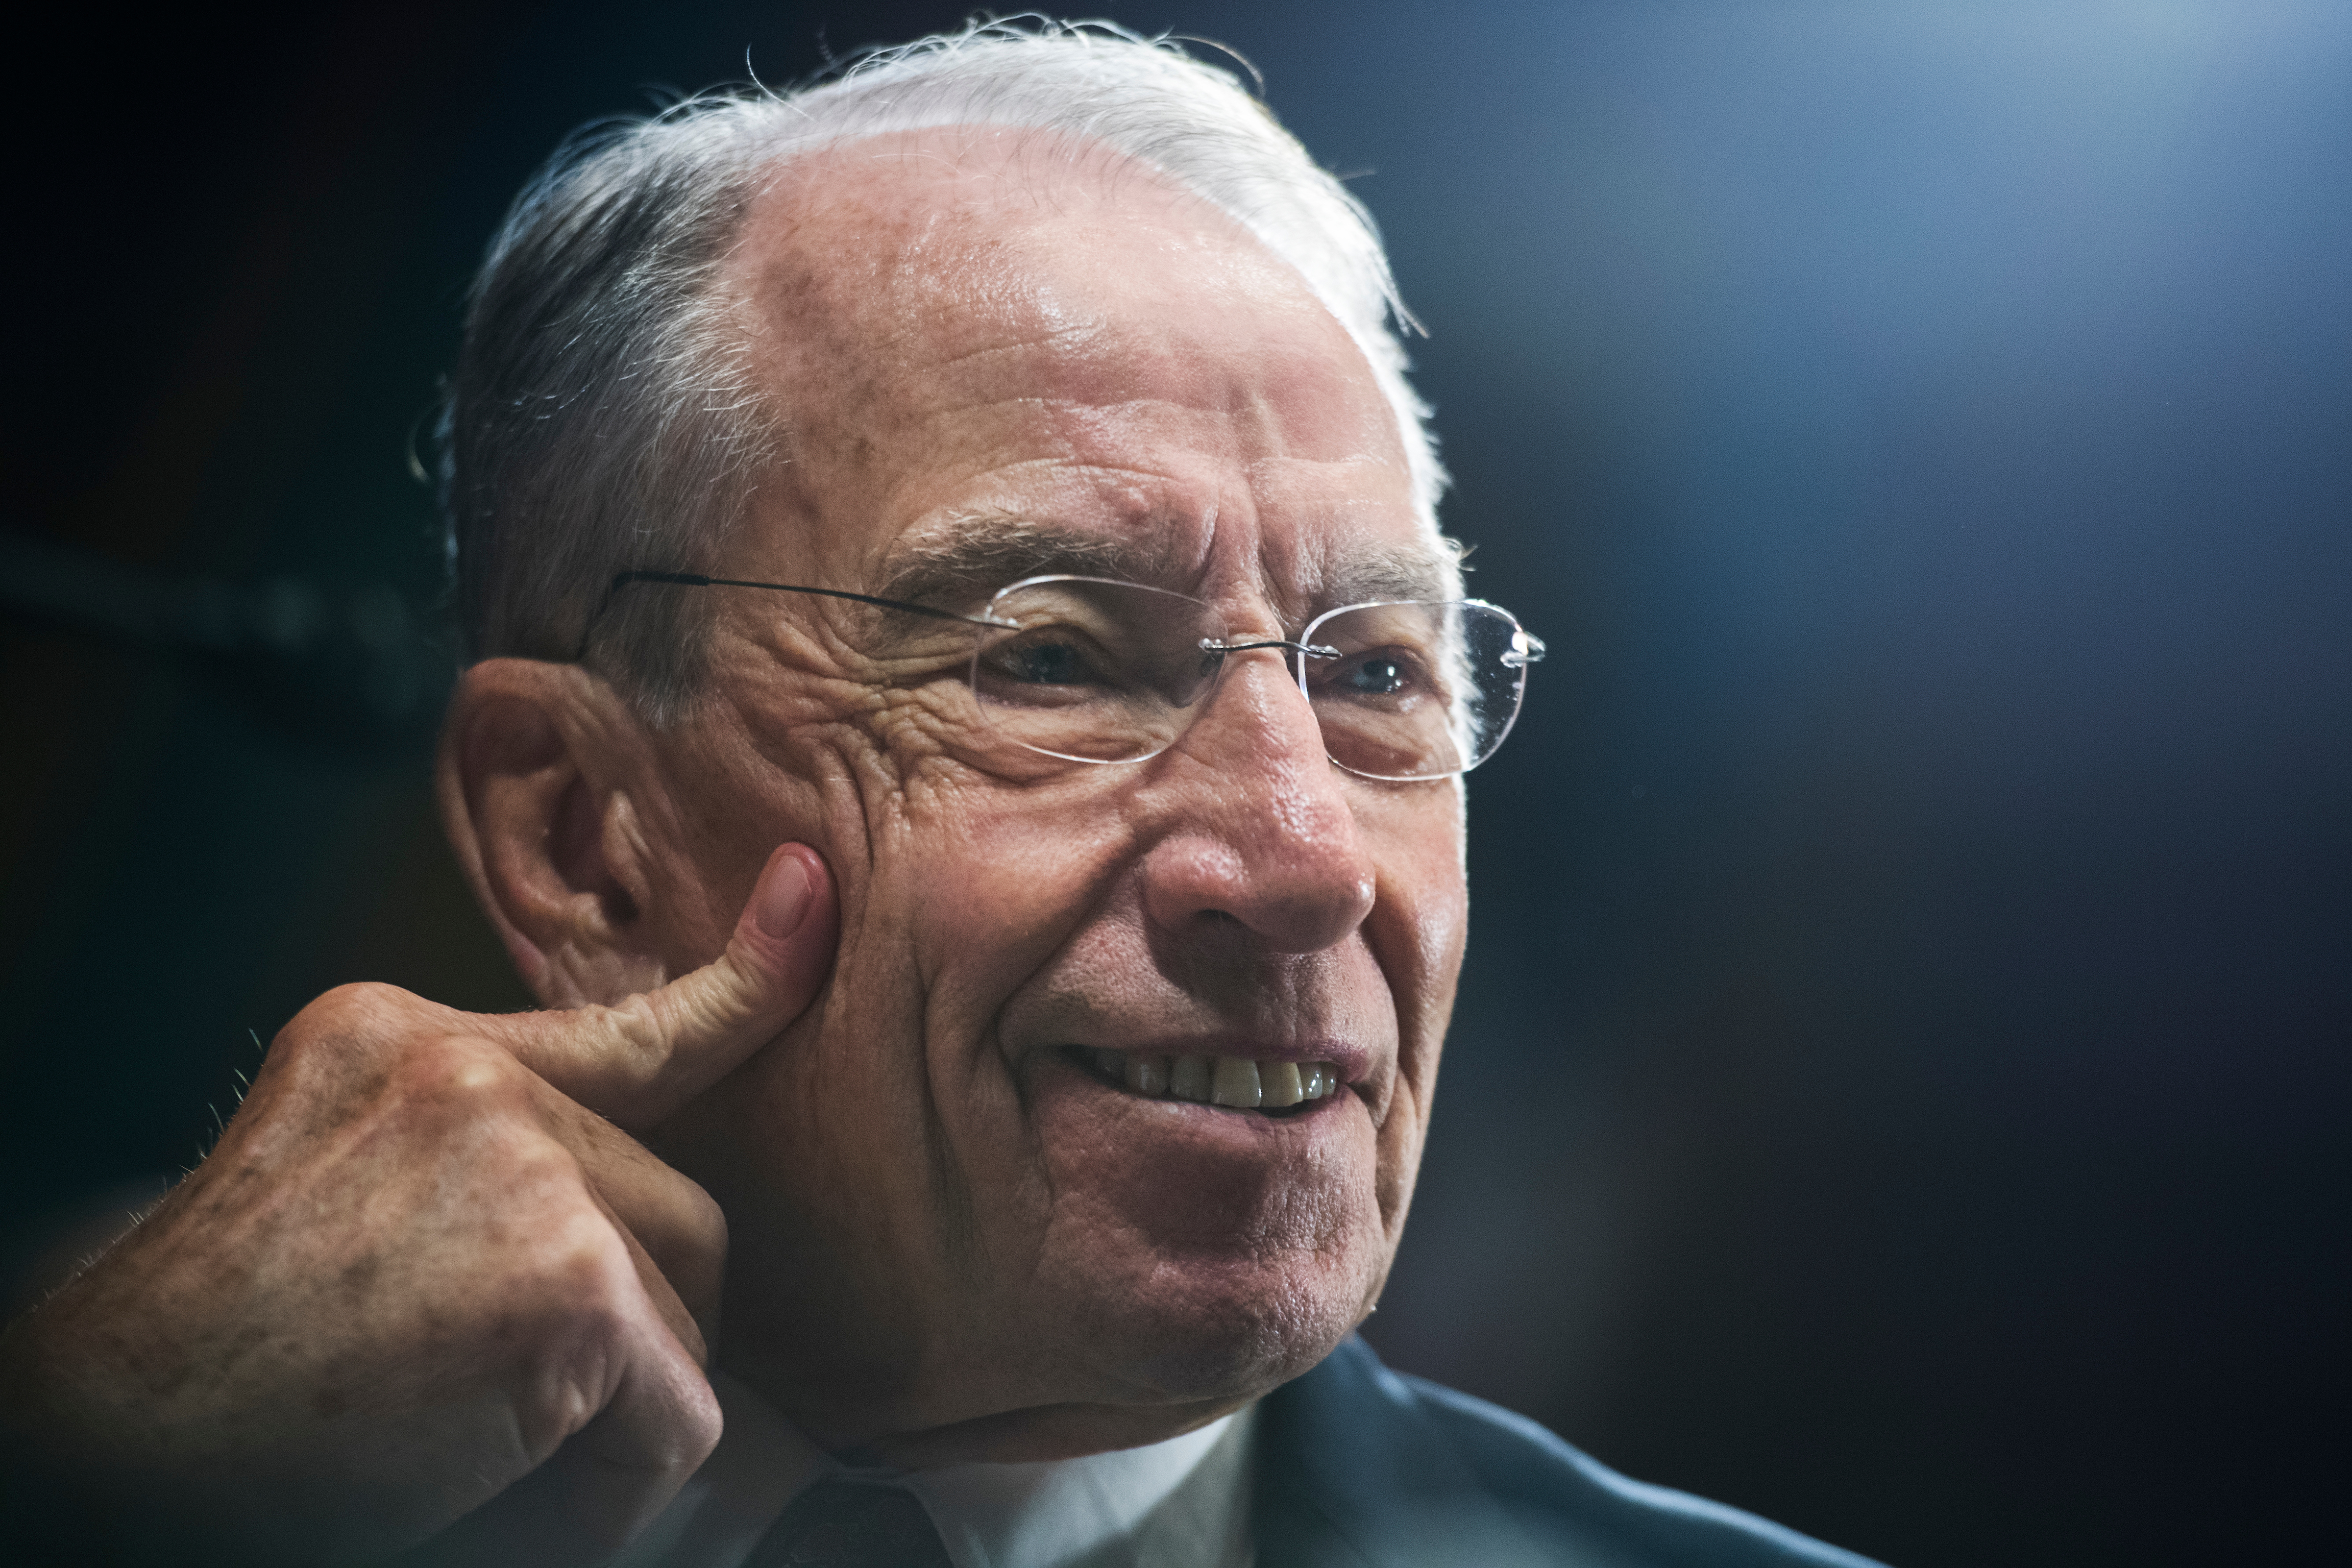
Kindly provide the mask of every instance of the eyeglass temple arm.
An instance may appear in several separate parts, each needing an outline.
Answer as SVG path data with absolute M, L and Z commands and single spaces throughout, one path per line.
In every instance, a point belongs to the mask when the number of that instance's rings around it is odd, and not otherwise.
M 620 589 L 634 583 L 653 583 L 697 587 L 732 586 L 821 595 L 863 603 L 929 617 L 986 626 L 999 626 L 1004 623 L 921 605 L 841 590 L 710 576 L 698 574 L 635 570 L 616 574 L 584 627 L 575 660 L 585 658 L 590 633 Z

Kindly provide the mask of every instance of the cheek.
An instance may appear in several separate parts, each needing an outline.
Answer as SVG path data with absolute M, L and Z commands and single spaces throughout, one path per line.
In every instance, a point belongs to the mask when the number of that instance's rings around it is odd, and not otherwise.
M 1360 814 L 1381 845 L 1379 892 L 1366 934 L 1395 999 L 1399 1036 L 1398 1077 L 1380 1128 L 1377 1203 L 1391 1247 L 1402 1233 L 1431 1115 L 1438 1069 L 1467 942 L 1468 903 L 1458 786 L 1446 786 L 1452 791 L 1452 812 L 1429 812 L 1426 802 L 1389 800 Z M 1418 803 L 1420 812 L 1392 809 Z
M 1361 814 L 1380 867 L 1377 898 L 1367 935 L 1395 994 L 1407 1051 L 1426 1049 L 1431 1073 L 1454 1000 L 1467 939 L 1468 903 L 1459 785 L 1448 785 L 1451 810 L 1433 811 L 1426 801 L 1384 800 Z
M 1130 835 L 1118 808 L 1102 801 L 1101 792 L 1055 788 L 1012 792 L 957 777 L 942 782 L 921 778 L 893 807 L 889 822 L 874 833 L 867 935 L 877 946 L 897 950 L 922 991 L 929 1034 L 956 1033 L 975 1050 L 994 1054 L 994 1022 L 1008 998 L 1056 953 L 1103 904 L 1129 854 Z
M 778 845 L 800 841 L 818 849 L 831 869 L 845 910 L 852 890 L 850 873 L 863 855 L 844 856 L 838 833 L 828 832 L 828 803 L 814 780 L 840 770 L 805 767 L 822 744 L 823 731 L 795 731 L 761 722 L 758 711 L 712 701 L 663 739 L 664 789 L 641 805 L 643 835 L 667 871 L 664 888 L 648 914 L 668 970 L 674 976 L 709 963 L 722 952 L 763 865 Z
M 1126 851 L 1118 812 L 1075 791 L 1010 792 L 943 767 L 918 770 L 902 789 L 856 800 L 866 852 L 851 872 L 830 1017 L 811 1046 L 820 1058 L 837 1061 L 825 1091 L 843 1095 L 845 1120 L 876 1124 L 862 1099 L 879 1098 L 898 1108 L 898 1118 L 845 1155 L 871 1163 L 886 1146 L 903 1169 L 925 1172 L 926 1192 L 908 1194 L 922 1215 L 954 1214 L 995 1231 L 1034 1227 L 1036 1173 L 1022 1088 L 1000 1044 L 998 1024 L 1009 997 L 1062 951 L 1100 901 Z

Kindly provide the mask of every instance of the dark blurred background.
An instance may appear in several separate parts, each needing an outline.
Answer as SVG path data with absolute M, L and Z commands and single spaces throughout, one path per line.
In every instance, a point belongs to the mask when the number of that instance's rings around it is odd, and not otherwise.
M 2333 1555 L 2344 1492 L 2352 914 L 2352 10 L 2326 4 L 1152 4 L 1115 16 L 1228 41 L 1262 68 L 1274 108 L 1376 211 L 1427 338 L 1414 352 L 1455 479 L 1448 526 L 1476 544 L 1475 585 L 1550 638 L 1518 738 L 1474 783 L 1473 948 L 1415 1222 L 1371 1336 L 1392 1360 L 1529 1413 L 1632 1474 L 1705 1491 L 1905 1565 L 2285 1563 Z M 945 5 L 321 5 L 299 22 L 59 11 L 19 58 L 0 690 L 0 962 L 5 964 L 5 1268 L 16 1296 L 197 1156 L 274 1030 L 327 985 L 373 977 L 474 1008 L 525 1003 L 442 847 L 425 780 L 446 655 L 430 655 L 439 556 L 407 445 L 449 359 L 467 270 L 509 195 L 567 128 L 722 79 L 796 79 L 836 53 L 958 23 Z

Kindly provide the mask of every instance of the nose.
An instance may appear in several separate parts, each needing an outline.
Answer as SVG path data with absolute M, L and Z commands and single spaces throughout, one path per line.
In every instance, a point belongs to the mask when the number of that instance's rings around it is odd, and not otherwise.
M 1304 953 L 1333 946 L 1359 929 L 1373 909 L 1375 870 L 1348 794 L 1347 778 L 1328 762 L 1315 714 L 1279 656 L 1272 650 L 1234 654 L 1202 713 L 1160 762 L 1153 791 L 1160 834 L 1142 863 L 1146 915 L 1161 930 L 1178 935 L 1238 923 L 1266 951 Z

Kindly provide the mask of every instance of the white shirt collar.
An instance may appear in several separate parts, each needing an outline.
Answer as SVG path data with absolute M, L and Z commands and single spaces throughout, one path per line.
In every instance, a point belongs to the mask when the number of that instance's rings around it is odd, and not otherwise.
M 957 1568 L 1229 1568 L 1248 1563 L 1252 1554 L 1248 1521 L 1252 1407 L 1182 1436 L 1146 1447 L 1045 1463 L 957 1465 L 895 1478 L 923 1502 Z M 615 1568 L 738 1568 L 793 1497 L 824 1476 L 852 1473 L 814 1446 L 755 1392 L 722 1372 L 710 1376 L 726 1418 L 721 1444 L 667 1508 L 615 1562 Z

